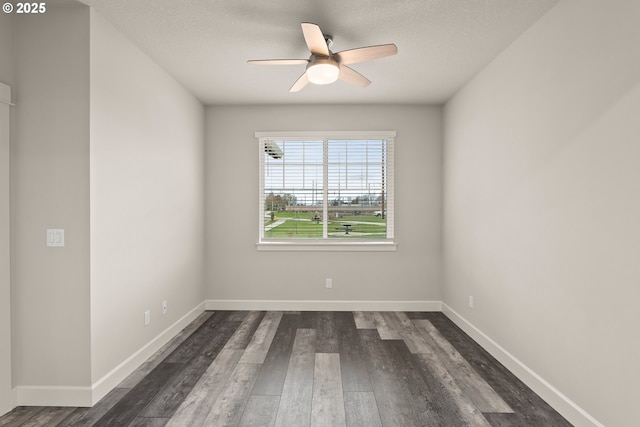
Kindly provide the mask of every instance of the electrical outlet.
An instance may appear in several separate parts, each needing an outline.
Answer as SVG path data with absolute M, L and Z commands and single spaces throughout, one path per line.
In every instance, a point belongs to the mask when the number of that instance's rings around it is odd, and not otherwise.
M 167 301 L 165 300 L 163 301 L 162 302 L 161 309 L 162 315 L 164 315 L 166 314 L 168 310 Z
M 469 295 L 468 298 L 468 304 L 470 308 L 474 308 L 474 297 L 471 295 Z
M 150 310 L 148 310 L 144 312 L 144 326 L 148 326 L 150 323 Z
M 327 289 L 331 289 L 333 285 L 332 284 L 332 280 L 331 278 L 327 278 L 326 281 L 326 287 Z

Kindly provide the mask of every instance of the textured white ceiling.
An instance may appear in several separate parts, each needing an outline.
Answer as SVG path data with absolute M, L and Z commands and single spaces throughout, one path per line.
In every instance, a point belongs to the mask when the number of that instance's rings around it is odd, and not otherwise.
M 92 6 L 135 44 L 206 104 L 347 103 L 443 103 L 559 0 L 190 0 L 81 0 Z M 333 52 L 369 45 L 395 43 L 398 47 L 398 55 L 352 66 L 373 82 L 365 89 L 340 82 L 326 86 L 309 85 L 297 94 L 287 90 L 304 71 L 304 66 L 262 66 L 246 64 L 247 59 L 305 58 L 309 56 L 300 27 L 300 22 L 314 22 L 334 38 Z

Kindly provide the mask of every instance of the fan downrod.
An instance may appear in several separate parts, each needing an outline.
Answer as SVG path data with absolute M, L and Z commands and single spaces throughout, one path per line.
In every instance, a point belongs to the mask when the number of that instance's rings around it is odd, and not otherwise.
M 328 48 L 331 49 L 331 48 L 333 44 L 333 36 L 328 34 L 323 34 L 323 36 Z

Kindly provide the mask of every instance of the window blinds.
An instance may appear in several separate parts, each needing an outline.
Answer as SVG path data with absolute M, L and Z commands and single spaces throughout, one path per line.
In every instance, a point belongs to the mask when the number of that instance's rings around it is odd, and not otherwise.
M 260 184 L 259 217 L 261 239 L 331 239 L 392 240 L 394 227 L 393 214 L 393 138 L 297 138 L 290 136 L 283 138 L 273 137 L 260 137 Z

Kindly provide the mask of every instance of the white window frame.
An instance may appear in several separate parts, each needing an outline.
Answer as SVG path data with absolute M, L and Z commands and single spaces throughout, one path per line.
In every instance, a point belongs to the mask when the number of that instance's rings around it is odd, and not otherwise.
M 258 141 L 259 182 L 258 195 L 258 241 L 256 245 L 258 250 L 295 251 L 396 251 L 397 247 L 394 230 L 394 158 L 393 154 L 396 132 L 392 131 L 260 131 L 255 133 L 255 137 Z M 358 239 L 282 239 L 264 238 L 264 207 L 262 202 L 264 191 L 264 141 L 269 140 L 293 140 L 297 141 L 308 140 L 341 140 L 364 140 L 382 139 L 387 141 L 387 150 L 389 154 L 386 160 L 386 180 L 387 196 L 385 209 L 387 218 L 387 238 L 374 240 Z M 328 218 L 326 204 L 323 213 L 323 218 Z M 327 182 L 324 182 L 323 189 L 327 190 Z

